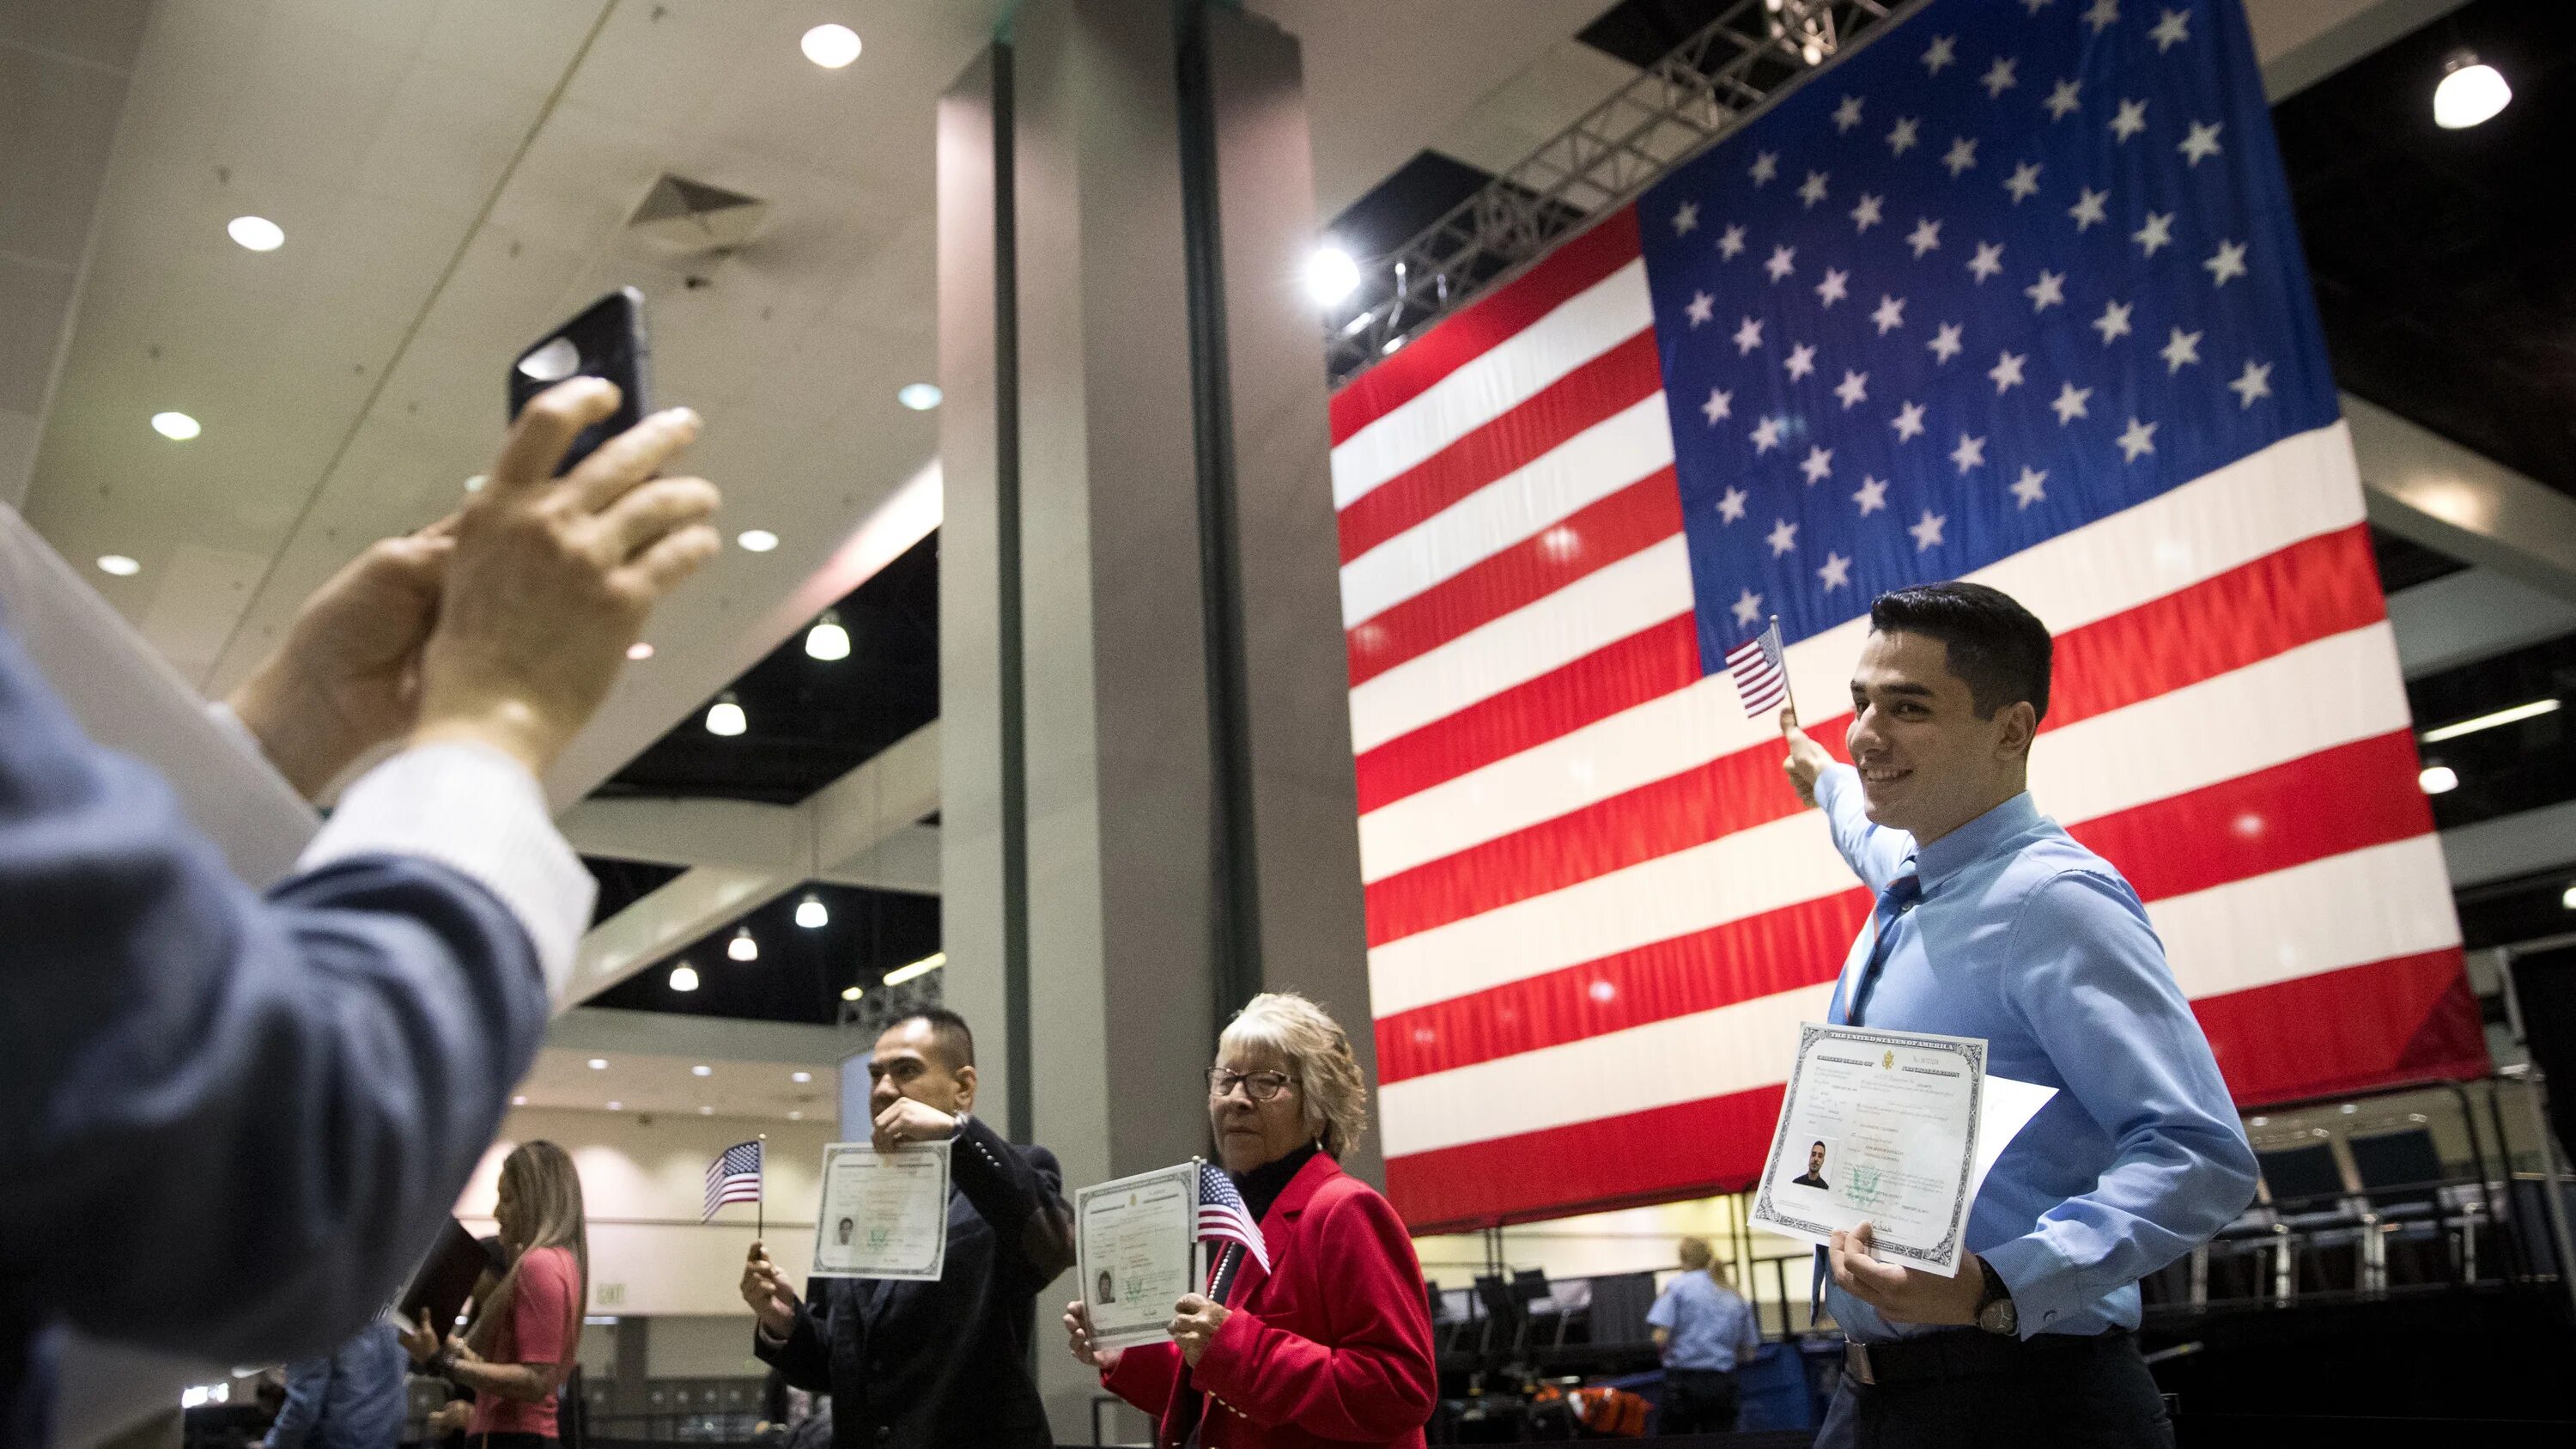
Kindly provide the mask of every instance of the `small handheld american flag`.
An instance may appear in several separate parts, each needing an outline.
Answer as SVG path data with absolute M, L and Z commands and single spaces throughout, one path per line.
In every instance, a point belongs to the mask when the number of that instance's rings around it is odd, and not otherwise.
M 1730 651 L 1724 658 L 1748 716 L 1758 716 L 1788 700 L 1788 688 L 1783 647 L 1778 619 L 1775 615 L 1761 634 Z
M 1202 1162 L 1198 1214 L 1198 1240 L 1228 1242 L 1243 1245 L 1267 1272 L 1270 1267 L 1262 1234 L 1235 1185 L 1220 1167 Z
M 735 1202 L 762 1203 L 762 1143 L 756 1139 L 729 1147 L 706 1170 L 702 1221 L 710 1221 L 723 1204 Z

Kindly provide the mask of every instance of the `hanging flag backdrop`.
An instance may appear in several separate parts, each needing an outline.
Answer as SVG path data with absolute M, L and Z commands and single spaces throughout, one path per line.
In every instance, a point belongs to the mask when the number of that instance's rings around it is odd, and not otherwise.
M 2057 633 L 2056 692 L 2031 769 L 2037 802 L 2135 884 L 2244 1103 L 2486 1067 L 2362 509 L 2245 23 L 2235 0 L 1936 0 L 1534 267 L 1343 388 L 1332 401 L 1333 457 L 1389 1188 L 1417 1230 L 1532 1217 L 1739 1186 L 1757 1174 L 1798 1021 L 1817 1018 L 1870 901 L 1782 778 L 1775 716 L 1747 719 L 1723 661 L 1777 614 L 1807 725 L 1839 755 L 1868 600 L 1891 587 L 1964 575 L 2012 592 Z

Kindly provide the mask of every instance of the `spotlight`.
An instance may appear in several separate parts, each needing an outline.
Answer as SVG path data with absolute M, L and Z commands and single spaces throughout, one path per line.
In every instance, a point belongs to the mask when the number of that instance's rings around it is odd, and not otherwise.
M 755 553 L 766 553 L 778 548 L 779 539 L 773 532 L 762 529 L 752 529 L 741 532 L 737 538 L 738 545 L 747 551 Z
M 648 642 L 639 640 L 629 646 L 626 652 L 626 658 L 631 661 L 640 662 L 654 658 L 656 648 Z
M 705 720 L 705 728 L 712 734 L 723 737 L 739 736 L 747 732 L 747 718 L 737 698 L 731 691 L 727 691 L 710 707 Z
M 203 429 L 196 419 L 184 413 L 173 411 L 166 411 L 154 415 L 151 420 L 151 426 L 164 437 L 178 441 L 190 440 L 199 436 Z
M 847 26 L 833 23 L 815 26 L 803 34 L 801 48 L 808 59 L 822 68 L 835 69 L 846 67 L 858 58 L 864 48 L 861 38 Z
M 2459 781 L 2456 772 L 2450 767 L 2438 763 L 2426 766 L 2419 772 L 2419 786 L 2426 795 L 2436 795 L 2448 792 L 2458 787 Z
M 2571 884 L 2561 896 L 2562 908 L 2572 911 L 2576 911 L 2576 884 Z
M 816 661 L 831 662 L 847 658 L 851 651 L 848 634 L 834 610 L 827 610 L 809 631 L 805 641 L 805 652 Z
M 2479 125 L 2501 112 L 2513 97 L 2510 86 L 2496 69 L 2479 61 L 2473 52 L 2463 49 L 2455 52 L 2445 61 L 2445 73 L 2433 96 L 2434 117 L 2438 126 L 2445 129 L 2463 129 Z
M 698 974 L 690 964 L 683 962 L 673 968 L 669 974 L 668 983 L 670 989 L 675 992 L 692 992 L 699 988 L 700 983 Z
M 128 556 L 112 554 L 99 557 L 96 566 L 102 571 L 116 577 L 129 577 L 138 574 L 142 568 L 139 562 Z
M 841 997 L 844 1001 L 855 1002 L 861 999 L 863 993 L 861 988 L 855 984 L 842 989 Z
M 759 949 L 756 941 L 747 927 L 741 927 L 727 945 L 727 956 L 733 961 L 747 963 L 757 961 L 759 954 Z
M 271 220 L 256 216 L 244 216 L 233 219 L 227 226 L 228 235 L 239 245 L 254 252 L 269 252 L 281 247 L 286 237 L 281 228 Z
M 1305 281 L 1310 295 L 1319 306 L 1332 307 L 1346 299 L 1358 286 L 1361 280 L 1358 265 L 1348 252 L 1337 246 L 1325 244 L 1312 254 L 1307 264 Z
M 809 893 L 799 904 L 794 915 L 795 924 L 804 929 L 818 929 L 828 924 L 830 919 L 829 910 L 816 894 Z
M 916 382 L 905 386 L 898 391 L 898 401 L 907 408 L 916 411 L 926 411 L 937 408 L 943 400 L 944 395 L 941 389 L 933 384 Z

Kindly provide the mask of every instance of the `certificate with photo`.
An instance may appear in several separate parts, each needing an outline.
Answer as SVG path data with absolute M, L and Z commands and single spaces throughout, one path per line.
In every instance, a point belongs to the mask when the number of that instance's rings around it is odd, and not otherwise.
M 1201 1161 L 1192 1161 L 1082 1189 L 1075 1198 L 1079 1278 L 1095 1346 L 1107 1349 L 1165 1340 L 1176 1300 L 1200 1287 L 1196 1277 L 1196 1226 Z
M 937 1280 L 944 1271 L 952 1142 L 909 1142 L 883 1153 L 867 1142 L 826 1145 L 812 1275 L 918 1280 Z
M 1832 1232 L 1871 1223 L 1877 1259 L 1954 1277 L 1965 1256 L 1962 1239 L 1978 1173 L 1987 1043 L 1980 1039 L 1804 1023 L 1775 1135 L 1750 1215 L 1755 1224 L 1800 1240 L 1826 1245 Z

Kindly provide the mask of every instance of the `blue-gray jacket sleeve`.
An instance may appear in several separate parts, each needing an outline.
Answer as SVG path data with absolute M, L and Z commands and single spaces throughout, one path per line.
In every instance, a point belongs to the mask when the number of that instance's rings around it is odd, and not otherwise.
M 92 745 L 0 628 L 0 1152 L 0 1274 L 20 1284 L 19 1304 L 101 1336 L 239 1361 L 327 1353 L 385 1306 L 494 1135 L 512 1083 L 530 1063 L 548 1018 L 546 994 L 526 930 L 491 893 L 449 867 L 392 855 L 337 860 L 259 895 L 235 878 L 149 769 Z

